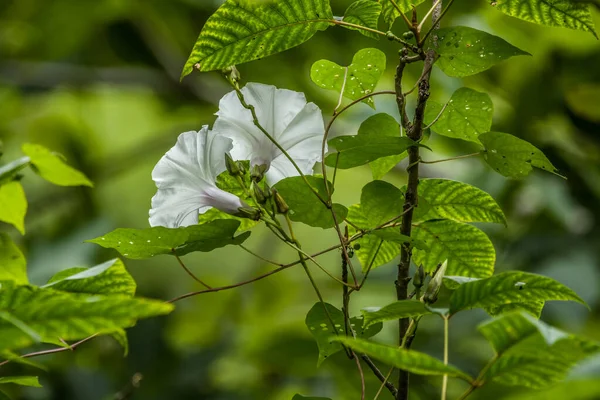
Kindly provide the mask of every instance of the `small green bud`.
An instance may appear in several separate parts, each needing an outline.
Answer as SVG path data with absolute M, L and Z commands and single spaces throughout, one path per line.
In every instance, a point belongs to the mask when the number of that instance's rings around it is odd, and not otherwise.
M 232 176 L 242 175 L 241 174 L 241 173 L 238 163 L 236 163 L 228 153 L 225 153 L 225 158 L 226 166 L 228 173 Z
M 242 218 L 250 219 L 256 221 L 260 220 L 261 214 L 261 210 L 250 207 L 240 207 L 235 215 L 236 216 Z
M 409 40 L 413 38 L 414 38 L 414 33 L 412 31 L 408 31 L 404 32 L 403 35 L 402 35 L 404 39 Z
M 387 39 L 391 41 L 394 41 L 396 38 L 395 34 L 391 31 L 388 31 L 386 34 Z
M 413 284 L 416 289 L 418 289 L 422 288 L 424 284 L 425 276 L 424 269 L 422 265 L 420 265 L 417 269 L 413 278 Z
M 244 162 L 240 161 L 237 161 L 236 164 L 239 170 L 241 175 L 245 175 L 247 171 Z
M 251 173 L 251 177 L 252 181 L 256 182 L 260 182 L 264 177 L 264 175 L 268 169 L 268 165 L 262 164 L 264 165 L 254 165 L 252 168 Z
M 251 185 L 251 189 L 253 193 L 253 195 L 258 204 L 262 204 L 261 205 L 266 203 L 267 199 L 264 194 L 262 189 L 261 189 L 259 185 L 252 181 Z
M 438 295 L 441 289 L 444 275 L 447 268 L 447 259 L 438 269 L 435 274 L 430 280 L 425 293 L 423 299 L 426 304 L 432 304 L 436 302 L 438 298 Z
M 273 195 L 273 197 L 276 208 L 278 213 L 282 214 L 286 214 L 289 210 L 289 207 L 283 198 L 276 189 L 272 189 Z
M 269 185 L 265 182 L 264 183 L 263 194 L 266 199 L 270 199 L 273 195 L 272 190 Z

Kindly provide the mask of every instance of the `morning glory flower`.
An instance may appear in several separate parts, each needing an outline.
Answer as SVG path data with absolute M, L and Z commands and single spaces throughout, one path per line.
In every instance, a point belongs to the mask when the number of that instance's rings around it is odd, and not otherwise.
M 274 86 L 255 83 L 248 83 L 241 91 L 247 104 L 254 106 L 260 124 L 288 153 L 304 174 L 311 174 L 315 163 L 321 160 L 321 149 L 324 132 L 324 126 L 321 110 L 313 103 L 307 103 L 304 94 L 284 89 L 278 89 Z M 251 111 L 243 107 L 235 91 L 224 96 L 220 102 L 213 130 L 218 133 L 233 140 L 232 157 L 237 160 L 250 160 L 251 167 L 264 165 L 268 168 L 266 175 L 267 182 L 272 185 L 287 177 L 299 175 L 298 172 L 286 157 L 253 122 Z
M 215 182 L 218 175 L 226 170 L 225 159 L 225 154 L 232 149 L 232 141 L 228 138 L 209 131 L 208 126 L 204 126 L 199 132 L 192 131 L 183 133 L 178 137 L 176 145 L 167 152 L 159 161 L 152 172 L 152 177 L 156 184 L 158 191 L 152 199 L 152 207 L 149 220 L 151 226 L 162 226 L 173 228 L 197 224 L 199 215 L 213 207 L 230 214 L 238 213 L 238 208 L 246 206 L 237 196 L 222 190 L 217 187 Z

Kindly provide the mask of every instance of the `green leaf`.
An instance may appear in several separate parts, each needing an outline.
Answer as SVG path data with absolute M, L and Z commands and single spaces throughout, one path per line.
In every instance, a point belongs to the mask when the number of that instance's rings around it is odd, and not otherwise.
M 48 288 L 39 288 L 32 286 L 15 286 L 12 282 L 2 281 L 0 289 L 0 308 L 9 315 L 25 324 L 40 335 L 43 341 L 53 343 L 59 338 L 66 340 L 77 340 L 99 333 L 112 333 L 120 329 L 133 326 L 138 319 L 167 314 L 173 309 L 173 305 L 160 301 L 117 295 L 105 296 L 63 292 Z M 14 350 L 32 345 L 33 341 L 31 337 L 13 324 L 5 320 L 0 320 L 0 350 Z
M 432 125 L 432 129 L 438 134 L 449 137 L 479 143 L 478 136 L 482 133 L 490 131 L 492 124 L 494 109 L 492 101 L 488 94 L 476 91 L 469 88 L 464 87 L 457 90 L 452 94 L 451 98 L 445 107 L 435 102 L 428 102 L 424 120 L 427 125 L 431 124 L 439 116 L 436 122 Z
M 274 187 L 280 194 L 290 208 L 290 216 L 291 220 L 303 223 L 313 227 L 319 227 L 325 229 L 334 227 L 335 223 L 330 211 L 316 196 L 305 183 L 302 177 L 289 177 L 278 182 Z M 323 198 L 327 198 L 327 191 L 322 177 L 318 176 L 305 176 L 310 184 L 319 194 Z M 347 208 L 340 204 L 333 204 L 333 209 L 335 212 L 338 223 L 341 223 L 346 217 L 348 211 Z
M 548 277 L 530 273 L 517 271 L 508 271 L 488 278 L 464 283 L 452 294 L 450 301 L 450 310 L 452 314 L 464 309 L 473 308 L 481 308 L 497 306 L 504 304 L 556 300 L 572 300 L 585 305 L 584 301 L 572 290 L 564 285 Z
M 397 256 L 400 252 L 400 246 L 396 243 L 384 240 L 373 234 L 369 234 L 362 237 L 354 242 L 355 249 L 357 248 L 355 252 L 361 264 L 363 273 L 369 269 L 369 265 L 373 269 L 389 262 Z M 347 219 L 356 225 L 367 230 L 370 224 L 363 211 L 361 205 L 352 205 L 349 210 Z M 356 229 L 349 225 L 349 233 L 352 235 L 356 233 Z
M 320 366 L 324 360 L 342 349 L 342 346 L 338 343 L 331 342 L 332 335 L 345 335 L 345 327 L 344 316 L 341 310 L 327 303 L 319 303 L 314 305 L 308 313 L 305 320 L 305 324 L 315 339 L 319 349 L 319 356 L 317 366 Z M 367 338 L 375 335 L 380 332 L 382 328 L 382 324 L 372 324 L 369 328 L 363 327 L 363 317 L 354 317 L 350 319 L 350 326 L 358 336 Z M 330 317 L 336 327 L 331 326 Z
M 597 38 L 598 38 L 588 4 L 584 2 L 577 2 L 570 0 L 496 0 L 490 4 L 505 14 L 527 21 L 542 25 L 558 27 L 562 27 L 590 32 Z
M 240 218 L 230 214 L 223 212 L 214 207 L 199 215 L 199 226 L 217 220 L 223 220 L 228 219 L 240 222 L 240 224 L 237 230 L 238 233 L 242 233 L 247 231 L 253 228 L 261 222 L 256 221 L 246 218 Z M 249 201 L 245 200 L 247 203 Z
M 494 247 L 485 233 L 473 226 L 449 220 L 436 220 L 422 223 L 413 227 L 413 231 L 411 237 L 415 240 L 424 244 L 424 249 L 417 248 L 413 250 L 413 258 L 416 265 L 423 265 L 424 269 L 429 272 L 434 271 L 439 264 L 448 259 L 447 275 L 455 275 L 473 277 L 487 277 L 493 274 L 496 255 Z
M 541 151 L 528 142 L 509 134 L 496 132 L 489 132 L 478 136 L 485 148 L 484 159 L 491 167 L 502 175 L 506 177 L 518 179 L 526 176 L 536 167 L 558 175 L 558 171 Z
M 420 207 L 415 214 L 414 222 L 442 219 L 447 219 L 459 222 L 488 222 L 506 224 L 506 217 L 496 201 L 487 193 L 476 187 L 461 182 L 443 179 L 421 179 L 418 187 L 419 201 L 426 200 L 428 208 L 422 211 Z
M 457 26 L 449 28 L 443 28 L 437 31 L 438 43 L 436 49 L 440 57 L 436 63 L 441 70 L 451 77 L 463 77 L 473 75 L 488 69 L 500 62 L 514 56 L 530 54 L 513 46 L 499 37 L 468 27 Z
M 0 185 L 0 221 L 2 221 L 13 225 L 21 234 L 25 234 L 24 220 L 27 209 L 27 200 L 22 185 L 17 181 L 13 181 Z
M 343 17 L 343 21 L 349 23 L 377 30 L 379 18 L 382 8 L 381 4 L 375 0 L 359 0 L 352 3 L 347 9 Z M 357 30 L 365 36 L 378 40 L 380 35 L 378 34 L 361 29 L 350 27 L 343 25 L 343 27 L 354 30 Z
M 0 281 L 13 281 L 17 284 L 27 284 L 28 282 L 26 264 L 26 260 L 19 248 L 15 244 L 11 239 L 9 235 L 5 233 L 0 233 Z
M 484 375 L 484 379 L 511 386 L 522 386 L 534 389 L 544 389 L 564 379 L 570 369 L 580 361 L 599 351 L 600 347 L 597 342 L 592 342 L 578 338 L 572 335 L 568 335 L 563 332 L 562 336 L 549 345 L 547 339 L 540 333 L 534 334 L 513 346 L 494 362 Z
M 16 384 L 22 386 L 38 387 L 42 387 L 39 381 L 37 376 L 10 376 L 6 377 L 0 377 L 0 385 L 9 383 Z
M 297 394 L 291 399 L 294 400 L 330 400 L 332 399 L 321 397 L 306 397 L 299 394 Z
M 101 294 L 105 295 L 116 294 L 120 294 L 133 297 L 136 290 L 136 283 L 126 269 L 122 261 L 117 258 L 91 268 L 73 268 L 58 272 L 48 282 L 44 287 L 51 287 L 54 289 L 74 293 Z
M 22 147 L 22 151 L 29 157 L 36 173 L 46 180 L 54 184 L 62 186 L 86 186 L 93 187 L 92 183 L 84 174 L 68 165 L 64 162 L 62 157 L 40 145 L 25 143 Z
M 497 316 L 516 311 L 524 311 L 536 318 L 540 318 L 545 302 L 543 301 L 534 301 L 536 302 L 516 303 L 505 304 L 503 305 L 486 307 L 485 310 L 489 315 L 493 316 Z
M 364 353 L 387 364 L 412 373 L 420 375 L 447 375 L 453 377 L 457 377 L 465 380 L 471 382 L 473 378 L 451 365 L 446 365 L 441 361 L 424 353 L 375 343 L 364 340 L 345 337 L 337 337 L 332 340 L 343 344 L 357 352 Z
M 424 303 L 414 300 L 402 300 L 390 304 L 384 307 L 371 307 L 362 309 L 361 312 L 364 318 L 364 327 L 368 327 L 375 323 L 424 315 L 431 314 L 431 312 Z
M 477 327 L 479 331 L 490 343 L 498 355 L 502 354 L 510 348 L 515 345 L 535 334 L 541 334 L 549 347 L 559 340 L 569 336 L 568 334 L 552 327 L 526 314 L 519 312 L 512 312 L 490 321 L 484 322 Z
M 297 46 L 307 41 L 319 31 L 327 29 L 332 23 L 333 17 L 330 5 L 328 0 L 301 0 L 269 1 L 227 0 L 206 22 L 182 71 L 182 78 L 191 73 L 194 68 L 204 71 L 218 70 L 229 66 L 259 59 Z
M 126 357 L 129 353 L 129 343 L 126 331 L 124 329 L 120 329 L 113 332 L 112 331 L 111 336 L 123 349 L 123 356 Z
M 361 193 L 361 208 L 368 222 L 367 228 L 375 228 L 401 215 L 403 211 L 404 197 L 400 189 L 389 183 L 384 181 L 373 181 L 364 186 Z
M 131 229 L 119 228 L 103 236 L 86 241 L 107 248 L 117 249 L 122 255 L 131 259 L 144 259 L 163 254 L 174 254 L 181 256 L 195 251 L 208 252 L 231 244 L 238 245 L 245 241 L 250 234 L 249 232 L 233 237 L 239 226 L 239 221 L 231 220 L 216 220 L 205 224 L 176 228 L 155 227 L 143 229 Z
M 391 27 L 396 19 L 400 16 L 400 11 L 406 13 L 412 10 L 412 8 L 424 2 L 426 0 L 381 0 L 382 8 L 382 14 L 386 23 Z M 394 2 L 396 5 L 395 7 Z
M 358 135 L 375 135 L 395 137 L 401 137 L 401 129 L 399 124 L 391 115 L 384 113 L 379 113 L 367 118 L 361 125 L 358 131 Z M 374 181 L 380 179 L 408 155 L 406 152 L 399 155 L 391 155 L 393 156 L 379 158 L 370 163 L 370 165 Z
M 366 48 L 358 51 L 353 57 L 352 64 L 347 67 L 343 67 L 329 60 L 319 60 L 312 65 L 310 74 L 312 81 L 320 87 L 325 89 L 334 90 L 339 94 L 344 86 L 344 91 L 343 96 L 352 100 L 357 100 L 365 95 L 373 92 L 382 75 L 386 67 L 386 57 L 384 52 L 374 48 Z M 375 109 L 374 99 L 370 97 L 362 101 Z
M 406 151 L 409 147 L 419 145 L 407 137 L 398 137 L 371 135 L 362 135 L 339 136 L 329 141 L 329 145 L 334 147 L 338 151 L 327 156 L 325 160 L 326 165 L 332 167 L 336 167 L 340 169 L 348 169 L 363 165 L 384 157 L 400 155 Z
M 29 165 L 30 165 L 30 157 L 25 156 L 20 158 L 0 167 L 0 184 L 6 183 L 14 180 L 18 173 L 20 171 Z

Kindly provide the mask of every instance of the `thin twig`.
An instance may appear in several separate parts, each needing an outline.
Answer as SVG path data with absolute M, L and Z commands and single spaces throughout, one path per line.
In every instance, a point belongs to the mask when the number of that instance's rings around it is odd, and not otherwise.
M 444 315 L 444 348 L 443 359 L 444 365 L 448 365 L 449 359 L 449 317 Z M 447 396 L 448 375 L 444 373 L 443 378 L 442 385 L 441 400 L 446 400 Z
M 352 353 L 356 362 L 360 377 L 361 381 L 361 400 L 365 400 L 365 390 L 366 392 L 364 374 L 359 359 L 353 351 Z
M 198 278 L 193 274 L 191 270 L 188 269 L 181 259 L 177 254 L 174 254 L 177 260 L 180 265 L 190 277 L 203 286 L 208 289 L 211 289 L 211 287 Z
M 284 266 L 284 264 L 273 261 L 266 258 L 254 252 L 246 247 L 242 244 L 238 246 L 243 249 L 245 251 L 257 258 L 269 264 L 282 267 Z
M 445 104 L 444 105 L 440 111 L 434 119 L 430 124 L 423 128 L 425 130 L 429 129 L 436 123 L 437 123 L 448 106 L 449 104 L 449 102 Z
M 334 114 L 336 113 L 339 107 L 341 107 L 344 95 L 345 87 L 346 85 L 349 68 L 350 67 L 344 67 L 345 71 L 344 78 L 341 89 L 338 103 L 335 108 L 334 110 Z
M 441 20 L 445 15 L 451 6 L 454 1 L 455 0 L 449 0 L 448 4 L 437 18 L 434 17 L 435 22 L 433 23 L 431 28 L 421 39 L 419 43 L 419 45 L 423 45 L 430 34 L 435 30 L 439 29 L 439 24 Z
M 382 382 L 382 386 L 386 387 L 395 398 L 398 392 L 396 387 L 392 383 L 388 381 L 390 375 L 394 368 L 390 372 L 386 377 L 381 372 L 369 357 L 365 354 L 361 354 L 361 357 L 365 362 L 371 369 L 377 378 Z
M 382 391 L 386 384 L 394 369 L 394 367 L 392 367 L 387 374 L 379 389 L 374 398 L 374 400 L 377 400 Z M 395 396 L 395 395 L 393 392 L 392 394 Z
M 438 5 L 441 1 L 442 0 L 437 0 L 429 10 L 423 18 L 421 22 L 418 26 L 417 30 L 418 30 L 420 33 L 424 24 L 430 16 L 434 11 Z

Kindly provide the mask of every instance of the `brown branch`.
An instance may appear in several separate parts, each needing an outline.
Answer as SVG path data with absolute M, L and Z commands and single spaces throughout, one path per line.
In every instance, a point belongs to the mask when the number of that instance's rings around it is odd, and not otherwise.
M 194 275 L 192 271 L 188 269 L 181 259 L 177 254 L 173 254 L 177 260 L 179 264 L 190 277 L 203 286 L 208 289 L 212 288 Z

